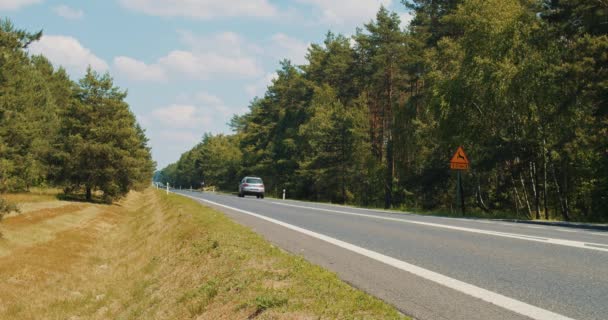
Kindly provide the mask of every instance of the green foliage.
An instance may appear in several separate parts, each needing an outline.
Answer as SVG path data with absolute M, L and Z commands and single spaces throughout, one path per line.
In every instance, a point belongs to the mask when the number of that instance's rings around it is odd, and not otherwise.
M 159 172 L 155 180 L 164 183 L 168 183 L 172 186 L 186 188 L 199 188 L 205 186 L 211 186 L 228 191 L 233 191 L 240 181 L 239 170 L 241 170 L 242 154 L 239 148 L 239 143 L 238 136 L 232 136 L 220 135 L 214 136 L 209 134 L 205 134 L 201 143 L 189 151 L 183 154 L 178 162 L 168 166 Z
M 147 184 L 147 180 L 151 178 L 154 166 L 143 130 L 137 124 L 125 101 L 126 93 L 113 85 L 113 81 L 108 74 L 100 75 L 89 69 L 75 91 L 75 101 L 63 111 L 58 144 L 61 151 L 59 161 L 61 172 L 58 176 L 58 181 L 70 191 L 85 188 L 87 199 L 91 199 L 92 191 L 99 190 L 103 192 L 104 199 L 110 201 L 115 198 L 124 195 L 133 188 Z
M 25 50 L 29 44 L 41 38 L 41 32 L 33 33 L 17 29 L 7 20 L 1 20 L 0 25 L 0 192 L 25 191 L 34 186 L 53 184 L 64 187 L 68 191 L 77 191 L 83 186 L 87 191 L 87 199 L 97 189 L 103 191 L 104 198 L 109 201 L 133 188 L 143 187 L 149 183 L 154 168 L 144 131 L 138 126 L 124 99 L 127 94 L 114 86 L 109 75 L 100 76 L 89 70 L 79 84 L 72 82 L 62 68 L 56 69 L 44 56 L 29 56 Z
M 329 199 L 334 202 L 344 203 L 353 201 L 362 202 L 362 199 L 354 199 L 355 194 L 360 195 L 355 189 L 365 183 L 357 174 L 365 166 L 364 161 L 372 157 L 367 134 L 368 126 L 367 120 L 368 116 L 365 104 L 358 101 L 349 107 L 344 106 L 337 98 L 331 87 L 325 84 L 322 88 L 317 88 L 311 102 L 311 112 L 313 116 L 299 128 L 299 134 L 304 143 L 304 152 L 299 164 L 298 176 L 311 183 L 309 187 L 317 199 Z
M 16 204 L 8 202 L 7 200 L 0 198 L 0 221 L 1 221 L 5 214 L 13 212 L 19 212 L 19 209 Z
M 231 144 L 242 151 L 241 163 L 231 162 L 228 170 L 219 174 L 232 179 L 233 173 L 259 175 L 265 179 L 267 192 L 278 196 L 285 187 L 290 197 L 365 205 L 447 211 L 455 206 L 455 178 L 448 166 L 449 159 L 458 146 L 464 146 L 472 163 L 471 170 L 464 174 L 466 205 L 488 217 L 510 211 L 519 217 L 608 221 L 608 99 L 608 7 L 603 0 L 402 0 L 415 16 L 409 28 L 402 30 L 398 16 L 383 8 L 350 39 L 329 32 L 323 44 L 312 44 L 307 53 L 308 63 L 298 67 L 284 61 L 277 77 L 264 96 L 251 101 L 249 113 L 232 118 L 231 126 L 235 132 Z M 175 169 L 200 160 L 199 168 L 228 151 L 221 149 L 210 150 L 204 157 L 194 151 L 163 171 L 177 179 L 188 179 L 189 173 Z M 214 165 L 195 174 L 220 173 L 220 168 Z
M 57 128 L 57 102 L 49 84 L 58 87 L 71 85 L 70 80 L 66 83 L 61 79 L 47 60 L 41 57 L 35 57 L 29 58 L 23 50 L 30 42 L 40 38 L 40 33 L 32 34 L 22 30 L 16 30 L 8 20 L 2 20 L 0 24 L 0 179 L 0 192 L 26 190 L 44 181 L 49 170 L 46 160 L 50 151 L 51 139 Z

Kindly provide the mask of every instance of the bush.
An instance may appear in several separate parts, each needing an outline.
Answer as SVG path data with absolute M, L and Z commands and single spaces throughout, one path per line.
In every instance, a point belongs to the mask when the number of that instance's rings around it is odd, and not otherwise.
M 4 199 L 0 198 L 0 221 L 1 221 L 4 215 L 14 211 L 19 212 L 19 208 L 15 204 L 11 203 Z

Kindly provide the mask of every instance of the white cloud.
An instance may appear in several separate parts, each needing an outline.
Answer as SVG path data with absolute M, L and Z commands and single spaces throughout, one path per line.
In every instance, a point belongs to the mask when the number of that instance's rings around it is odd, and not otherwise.
M 257 45 L 249 42 L 239 35 L 233 32 L 228 31 L 210 35 L 197 35 L 187 30 L 178 30 L 179 36 L 181 42 L 194 51 L 199 52 L 214 52 L 222 55 L 231 56 L 240 56 L 263 53 L 263 49 Z
M 165 71 L 161 66 L 156 64 L 148 65 L 138 60 L 129 57 L 119 56 L 114 59 L 113 66 L 117 73 L 126 77 L 132 80 L 143 81 L 164 81 L 167 79 Z
M 179 130 L 189 129 L 198 132 L 212 132 L 217 133 L 226 131 L 225 125 L 235 113 L 242 113 L 246 111 L 246 108 L 233 108 L 226 105 L 222 99 L 206 91 L 202 91 L 194 94 L 183 94 L 178 97 L 177 102 L 168 106 L 159 108 L 155 110 L 151 113 L 153 119 L 164 128 Z
M 223 101 L 218 97 L 207 92 L 203 91 L 195 94 L 195 100 L 206 105 L 216 106 L 220 106 L 223 105 Z
M 159 134 L 161 145 L 163 145 L 166 150 L 166 148 L 173 149 L 178 149 L 173 153 L 178 155 L 192 147 L 196 142 L 200 140 L 200 136 L 195 133 L 190 131 L 180 130 L 160 130 Z M 184 146 L 177 146 L 173 144 L 167 145 L 167 143 L 175 143 L 176 141 Z
M 76 39 L 70 36 L 54 35 L 42 36 L 39 41 L 33 43 L 28 47 L 31 54 L 42 54 L 55 64 L 63 66 L 69 71 L 79 76 L 85 73 L 88 66 L 91 66 L 94 70 L 102 72 L 108 70 L 108 64 L 102 59 L 93 54 L 90 49 L 86 48 Z
M 264 77 L 259 79 L 255 82 L 245 86 L 245 92 L 248 94 L 249 98 L 253 98 L 257 96 L 262 97 L 266 91 L 268 86 L 272 84 L 272 81 L 276 79 L 278 76 L 276 72 L 272 73 L 267 73 Z
M 163 81 L 171 77 L 179 77 L 184 76 L 194 79 L 204 80 L 212 78 L 246 78 L 257 77 L 264 72 L 255 56 L 263 51 L 262 49 L 246 41 L 234 32 L 224 32 L 212 35 L 198 36 L 189 31 L 178 31 L 181 42 L 187 46 L 188 50 L 174 50 L 159 58 L 154 63 L 148 64 L 130 57 L 117 57 L 113 64 L 120 74 L 126 75 L 133 80 Z
M 321 21 L 332 25 L 345 26 L 355 26 L 367 22 L 374 17 L 381 5 L 388 8 L 391 4 L 393 0 L 335 0 L 331 1 L 323 0 L 298 0 L 299 2 L 312 5 L 318 8 Z
M 188 105 L 175 104 L 154 110 L 152 114 L 158 121 L 166 127 L 172 128 L 193 129 L 199 127 L 203 128 L 210 125 L 212 123 L 212 119 L 201 114 L 199 108 L 193 105 Z
M 40 3 L 44 0 L 0 0 L 0 10 L 7 10 L 7 11 L 20 9 L 20 8 L 31 5 L 39 3 Z
M 297 64 L 304 64 L 305 58 L 309 44 L 287 35 L 283 33 L 275 33 L 270 38 L 262 39 L 258 43 L 254 43 L 233 32 L 228 31 L 210 35 L 198 35 L 186 30 L 179 30 L 180 41 L 196 52 L 212 52 L 223 56 L 234 57 L 247 57 L 264 56 L 271 57 L 276 60 L 288 59 Z
M 217 76 L 222 77 L 226 76 L 249 77 L 255 76 L 261 73 L 261 69 L 255 59 L 248 57 L 232 57 L 223 55 L 213 52 L 196 52 L 180 50 L 174 50 L 164 57 L 159 59 L 157 63 L 169 72 L 173 73 L 186 75 L 198 79 L 207 79 L 213 76 Z
M 126 8 L 153 16 L 174 17 L 184 17 L 200 19 L 210 19 L 222 17 L 272 17 L 277 15 L 278 11 L 276 7 L 270 4 L 268 0 L 234 0 L 228 1 L 206 0 L 120 0 L 121 5 Z
M 291 60 L 294 64 L 299 65 L 306 63 L 306 55 L 308 48 L 310 44 L 301 41 L 295 38 L 290 37 L 285 34 L 281 33 L 277 33 L 272 36 L 272 40 L 273 44 L 270 49 L 269 53 L 278 60 L 287 59 Z
M 410 12 L 406 12 L 402 13 L 399 13 L 399 15 L 401 22 L 401 26 L 402 28 L 406 28 L 409 27 L 410 24 L 414 17 L 414 15 Z
M 66 5 L 60 5 L 58 6 L 53 8 L 53 11 L 58 15 L 64 18 L 72 20 L 79 20 L 83 18 L 84 16 L 84 11 L 80 9 L 78 9 L 72 8 Z

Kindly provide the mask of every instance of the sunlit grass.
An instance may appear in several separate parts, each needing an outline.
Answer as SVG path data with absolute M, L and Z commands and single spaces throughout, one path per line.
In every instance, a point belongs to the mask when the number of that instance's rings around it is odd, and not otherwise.
M 132 193 L 123 201 L 113 206 L 67 202 L 65 206 L 34 210 L 17 217 L 8 217 L 5 228 L 11 228 L 11 238 L 0 241 L 0 249 L 4 248 L 6 255 L 0 258 L 0 319 L 66 319 L 70 318 L 103 319 L 354 319 L 398 319 L 403 317 L 392 307 L 340 281 L 336 275 L 295 256 L 287 254 L 248 229 L 233 222 L 220 213 L 189 199 L 152 190 L 141 193 Z M 45 234 L 36 241 L 24 241 L 34 233 L 40 233 L 43 228 Z M 84 218 L 83 210 L 90 215 Z

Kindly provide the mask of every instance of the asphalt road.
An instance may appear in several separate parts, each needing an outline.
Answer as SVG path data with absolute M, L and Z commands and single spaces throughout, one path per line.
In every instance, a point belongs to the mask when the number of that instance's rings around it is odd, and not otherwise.
M 406 314 L 418 319 L 608 319 L 608 231 L 533 225 L 494 221 L 435 217 L 393 213 L 333 205 L 273 199 L 240 198 L 233 196 L 175 190 L 175 192 L 197 199 L 206 205 L 220 209 L 236 221 L 250 227 L 278 246 L 335 272 L 344 280 L 390 303 Z

